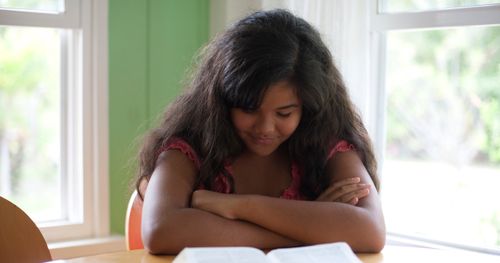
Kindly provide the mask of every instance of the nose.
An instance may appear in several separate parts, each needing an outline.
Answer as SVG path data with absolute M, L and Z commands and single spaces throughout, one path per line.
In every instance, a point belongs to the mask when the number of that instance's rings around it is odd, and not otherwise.
M 269 136 L 274 132 L 275 128 L 275 124 L 273 118 L 266 116 L 259 116 L 259 117 L 256 121 L 254 127 L 255 132 L 260 136 L 265 136 L 263 137 Z

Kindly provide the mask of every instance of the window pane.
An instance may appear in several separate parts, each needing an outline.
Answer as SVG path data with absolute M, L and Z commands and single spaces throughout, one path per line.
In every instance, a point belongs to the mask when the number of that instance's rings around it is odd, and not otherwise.
M 64 12 L 64 0 L 0 0 L 0 8 L 13 9 L 17 9 L 34 11 L 49 12 Z
M 382 198 L 389 231 L 420 236 L 428 238 L 477 246 L 500 247 L 500 141 L 500 26 L 420 31 L 392 32 L 387 34 L 387 69 L 386 73 L 387 109 L 387 139 L 382 173 L 383 179 Z
M 62 218 L 61 206 L 60 147 L 60 57 L 61 52 L 60 37 L 60 31 L 55 29 L 16 27 L 0 27 L 0 85 L 0 194 L 11 200 L 19 206 L 38 222 L 58 219 Z
M 397 0 L 379 0 L 382 2 L 381 7 L 381 12 L 406 12 L 425 11 L 442 9 L 455 8 L 478 6 L 482 5 L 500 3 L 500 0 L 403 0 L 405 1 Z

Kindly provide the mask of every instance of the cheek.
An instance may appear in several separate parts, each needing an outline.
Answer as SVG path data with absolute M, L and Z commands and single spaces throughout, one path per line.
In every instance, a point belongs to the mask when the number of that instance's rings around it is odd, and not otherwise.
M 280 133 L 283 135 L 290 136 L 295 131 L 298 126 L 300 122 L 300 116 L 292 119 L 289 119 L 281 123 L 280 128 Z
M 237 131 L 248 130 L 251 126 L 252 128 L 253 119 L 248 116 L 244 114 L 235 113 L 231 113 L 231 118 L 233 125 Z

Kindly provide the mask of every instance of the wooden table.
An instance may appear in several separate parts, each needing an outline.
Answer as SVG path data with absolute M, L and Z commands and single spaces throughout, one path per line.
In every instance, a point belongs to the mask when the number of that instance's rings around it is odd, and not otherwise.
M 377 254 L 366 254 L 362 253 L 356 255 L 365 263 L 410 263 L 449 262 L 455 263 L 460 262 L 474 263 L 478 262 L 485 263 L 500 263 L 500 256 L 496 256 L 455 250 L 444 250 L 424 248 L 404 246 L 399 246 L 389 245 L 384 248 L 382 252 Z M 171 263 L 175 256 L 155 256 L 148 253 L 144 250 L 132 250 L 106 254 L 63 260 L 52 261 L 54 262 L 63 263 L 108 263 L 121 262 L 125 263 L 129 262 L 152 263 Z

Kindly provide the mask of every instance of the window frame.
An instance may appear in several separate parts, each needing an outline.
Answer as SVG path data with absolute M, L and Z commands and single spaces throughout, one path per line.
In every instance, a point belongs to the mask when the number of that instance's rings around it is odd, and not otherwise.
M 65 211 L 69 220 L 37 224 L 47 242 L 63 241 L 87 238 L 104 237 L 109 235 L 109 215 L 108 128 L 108 27 L 108 0 L 64 0 L 65 11 L 56 13 L 19 10 L 0 8 L 0 26 L 23 26 L 68 29 L 63 35 L 61 50 L 61 134 L 62 140 L 61 155 L 62 191 L 73 196 L 67 200 L 62 200 L 70 207 L 78 207 L 82 209 Z
M 379 174 L 383 182 L 383 174 L 380 168 L 383 166 L 385 145 L 386 141 L 385 136 L 387 130 L 385 113 L 386 111 L 385 71 L 386 59 L 386 33 L 390 31 L 405 30 L 431 29 L 454 28 L 458 27 L 475 26 L 500 25 L 500 3 L 476 6 L 453 8 L 437 10 L 406 12 L 381 12 L 382 0 L 370 1 L 370 27 L 369 31 L 370 37 L 370 82 L 376 95 L 369 99 L 371 108 L 368 112 L 370 121 L 367 126 L 372 128 L 371 133 L 373 136 L 376 155 L 379 163 Z M 443 241 L 407 234 L 396 233 L 388 231 L 389 239 L 396 243 L 400 243 L 441 248 L 444 247 L 450 247 L 500 255 L 500 249 L 480 247 L 464 244 Z M 381 196 L 383 194 L 383 183 L 382 184 Z

